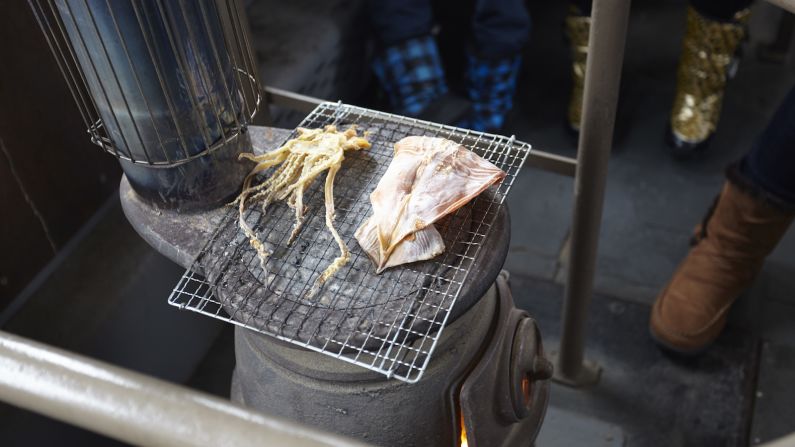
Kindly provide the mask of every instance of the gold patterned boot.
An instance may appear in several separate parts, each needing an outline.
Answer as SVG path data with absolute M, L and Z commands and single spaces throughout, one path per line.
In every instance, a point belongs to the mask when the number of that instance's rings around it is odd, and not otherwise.
M 589 16 L 582 15 L 578 8 L 574 7 L 570 7 L 569 12 L 565 20 L 565 33 L 570 45 L 572 57 L 572 88 L 568 107 L 567 122 L 570 129 L 574 132 L 579 132 L 582 108 L 585 74 L 588 49 L 588 44 L 591 21 Z
M 674 148 L 677 155 L 687 155 L 705 147 L 711 136 L 715 133 L 719 118 L 726 83 L 736 65 L 736 55 L 739 45 L 745 35 L 745 27 L 749 14 L 748 8 L 738 12 L 732 21 L 727 22 L 712 20 L 701 15 L 691 7 L 687 8 L 687 27 L 677 72 L 677 83 L 674 102 L 670 117 L 669 141 Z

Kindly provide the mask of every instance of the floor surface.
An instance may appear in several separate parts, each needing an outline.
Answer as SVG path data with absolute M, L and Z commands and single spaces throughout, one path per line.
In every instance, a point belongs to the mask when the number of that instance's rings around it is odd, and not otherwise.
M 629 309 L 613 323 L 622 327 L 597 328 L 599 299 L 594 302 L 588 357 L 605 361 L 605 379 L 594 392 L 579 393 L 559 387 L 551 402 L 625 426 L 628 445 L 744 445 L 748 433 L 733 433 L 730 437 L 709 437 L 710 430 L 746 424 L 753 445 L 787 434 L 795 425 L 777 410 L 793 397 L 793 391 L 778 384 L 762 398 L 748 394 L 724 395 L 730 382 L 734 393 L 754 384 L 758 345 L 761 339 L 760 389 L 794 371 L 790 357 L 795 340 L 795 229 L 791 228 L 765 265 L 753 286 L 742 296 L 731 315 L 730 329 L 717 343 L 727 370 L 714 369 L 705 374 L 696 364 L 684 369 L 656 353 L 646 334 L 647 309 L 687 251 L 691 229 L 701 219 L 723 183 L 723 168 L 747 151 L 793 83 L 793 55 L 782 65 L 761 62 L 757 56 L 759 47 L 772 40 L 780 11 L 762 2 L 754 4 L 749 41 L 743 45 L 744 57 L 735 78 L 728 85 L 719 130 L 704 158 L 682 162 L 671 157 L 663 139 L 675 85 L 675 71 L 684 27 L 685 3 L 637 1 L 632 4 L 613 151 L 610 160 L 595 279 L 595 291 Z M 533 2 L 534 36 L 527 50 L 516 106 L 508 121 L 506 134 L 514 133 L 537 148 L 576 157 L 576 142 L 563 128 L 570 80 L 566 43 L 559 37 L 566 6 L 553 2 Z M 572 179 L 527 168 L 519 177 L 508 200 L 512 217 L 512 243 L 506 267 L 521 284 L 543 280 L 556 284 L 565 282 L 567 240 L 570 232 Z M 657 422 L 657 411 L 648 411 L 648 421 L 638 412 L 620 409 L 643 405 L 664 407 L 666 399 L 655 400 L 641 394 L 657 387 L 662 396 L 671 396 L 662 390 L 681 379 L 676 419 Z M 562 290 L 526 297 L 524 288 L 515 289 L 516 298 L 549 328 L 548 302 L 536 302 L 562 296 Z M 627 377 L 611 386 L 611 381 L 632 371 L 644 371 L 639 391 L 624 389 L 632 381 Z M 557 329 L 554 324 L 544 334 L 554 347 Z M 609 340 L 617 331 L 625 336 L 632 337 Z M 628 398 L 622 403 L 614 393 Z

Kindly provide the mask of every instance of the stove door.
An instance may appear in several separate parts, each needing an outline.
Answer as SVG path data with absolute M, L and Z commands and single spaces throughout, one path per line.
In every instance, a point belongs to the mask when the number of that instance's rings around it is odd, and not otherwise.
M 463 383 L 460 396 L 461 416 L 468 447 L 502 445 L 531 445 L 538 433 L 548 404 L 549 382 L 552 371 L 551 365 L 544 357 L 540 334 L 534 320 L 525 312 L 515 308 L 506 275 L 503 271 L 497 279 L 497 286 L 499 297 L 499 314 L 497 326 L 492 340 L 477 365 Z

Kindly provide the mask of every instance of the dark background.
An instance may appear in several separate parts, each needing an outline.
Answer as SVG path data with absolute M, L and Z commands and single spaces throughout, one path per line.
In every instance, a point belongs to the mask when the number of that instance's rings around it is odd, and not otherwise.
M 10 1 L 0 4 L 0 130 L 0 280 L 0 313 L 4 310 L 12 298 L 16 296 L 71 238 L 80 227 L 117 188 L 120 170 L 116 161 L 91 144 L 73 99 L 26 1 Z

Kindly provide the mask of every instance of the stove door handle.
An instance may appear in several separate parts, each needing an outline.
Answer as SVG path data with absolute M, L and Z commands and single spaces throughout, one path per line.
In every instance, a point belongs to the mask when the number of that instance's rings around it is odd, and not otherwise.
M 540 333 L 533 319 L 529 317 L 525 317 L 518 322 L 514 336 L 511 354 L 510 381 L 513 407 L 517 417 L 521 419 L 527 417 L 531 412 L 532 407 L 537 395 L 537 389 L 536 382 L 550 379 L 552 375 L 552 365 L 544 356 Z

